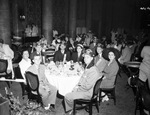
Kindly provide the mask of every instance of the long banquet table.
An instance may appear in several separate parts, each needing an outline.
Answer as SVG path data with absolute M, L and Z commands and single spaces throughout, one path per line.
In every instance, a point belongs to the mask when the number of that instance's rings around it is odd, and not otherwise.
M 26 81 L 23 79 L 10 79 L 0 78 L 0 81 L 4 81 L 13 82 L 19 82 L 24 83 Z
M 56 87 L 57 88 L 60 95 L 64 96 L 68 93 L 71 92 L 76 85 L 79 81 L 81 77 L 83 71 L 80 71 L 80 74 L 79 71 L 78 73 L 79 69 L 76 69 L 76 66 L 74 70 L 70 70 L 69 67 L 70 67 L 69 65 L 67 66 L 62 67 L 61 69 L 55 66 L 56 65 L 51 66 L 53 65 L 49 65 L 50 69 L 47 69 L 45 72 L 45 74 L 50 84 Z

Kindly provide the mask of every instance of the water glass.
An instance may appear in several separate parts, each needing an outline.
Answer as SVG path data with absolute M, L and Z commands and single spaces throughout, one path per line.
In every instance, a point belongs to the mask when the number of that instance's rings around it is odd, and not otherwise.
M 70 62 L 71 65 L 70 66 L 73 70 L 74 66 L 74 63 L 72 59 Z
M 59 61 L 55 61 L 57 62 L 55 63 L 57 67 L 59 66 L 60 62 Z

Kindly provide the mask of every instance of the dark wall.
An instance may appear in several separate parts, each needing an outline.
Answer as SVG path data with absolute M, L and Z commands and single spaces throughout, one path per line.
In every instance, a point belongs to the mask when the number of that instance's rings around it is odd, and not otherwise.
M 65 31 L 68 31 L 68 28 L 64 28 L 66 27 L 67 24 L 68 26 L 68 14 L 69 12 L 68 3 L 69 5 L 68 0 L 53 0 L 53 6 L 52 4 L 53 8 L 52 7 L 53 11 L 53 28 L 56 30 L 58 30 L 58 32 L 63 33 L 68 33 Z
M 135 33 L 139 31 L 140 27 L 140 13 L 138 4 L 137 0 L 91 0 L 92 4 L 91 5 L 92 9 L 91 20 L 91 29 L 96 35 L 100 37 L 104 35 L 105 35 L 108 37 L 110 37 L 110 31 L 113 29 L 121 28 L 125 29 L 128 33 Z M 87 1 L 83 0 L 78 0 L 77 11 L 77 27 L 83 27 L 85 26 L 87 9 L 88 9 L 87 5 Z
M 91 29 L 96 35 L 100 37 L 104 35 L 110 36 L 110 32 L 112 29 L 123 28 L 127 31 L 131 33 L 135 33 L 139 30 L 140 26 L 140 19 L 138 7 L 137 2 L 137 0 L 91 0 L 91 4 L 90 4 L 92 8 L 91 15 Z M 69 9 L 69 4 L 70 0 L 53 0 L 53 6 L 52 10 L 53 14 L 53 29 L 59 30 L 58 31 L 58 32 L 63 33 L 67 33 L 68 31 Z M 42 0 L 21 0 L 26 2 L 25 6 L 26 24 L 28 24 L 32 23 L 37 24 L 40 28 L 41 26 L 42 18 L 41 10 L 42 12 L 41 3 L 42 5 Z M 77 27 L 86 27 L 86 17 L 88 6 L 87 8 L 87 0 L 77 0 Z
M 58 30 L 58 32 L 63 33 L 65 33 L 67 30 L 67 28 L 65 28 L 68 23 L 68 10 L 69 12 L 68 7 L 68 0 L 53 0 L 52 5 L 53 9 L 52 7 L 53 17 L 53 29 Z M 42 0 L 26 0 L 25 8 L 24 8 L 26 12 L 25 14 L 26 16 L 26 26 L 27 24 L 31 24 L 33 23 L 39 26 L 40 29 L 42 25 Z
M 77 0 L 77 25 L 75 26 L 80 27 L 85 27 L 86 25 L 86 15 L 87 7 L 86 3 L 87 5 L 87 0 Z
M 26 20 L 26 24 L 33 24 L 31 23 L 38 25 L 40 28 L 41 26 L 41 21 L 42 23 L 41 18 L 42 14 L 41 13 L 42 8 L 41 7 L 42 1 L 40 0 L 24 0 L 26 1 L 25 10 Z
M 25 7 L 24 7 L 26 19 L 25 20 L 25 26 L 28 25 L 35 24 L 33 25 L 38 25 L 39 29 L 39 35 L 41 35 L 42 19 L 41 21 L 42 17 L 42 13 L 41 15 L 42 11 L 42 7 L 41 9 L 42 3 L 42 1 L 40 0 L 23 0 L 21 1 L 25 1 Z
M 115 29 L 119 28 L 123 28 L 127 31 L 131 33 L 135 33 L 139 30 L 140 26 L 140 17 L 139 8 L 136 0 L 95 0 L 92 4 L 92 29 L 101 36 L 105 35 L 110 36 L 110 32 L 113 28 Z

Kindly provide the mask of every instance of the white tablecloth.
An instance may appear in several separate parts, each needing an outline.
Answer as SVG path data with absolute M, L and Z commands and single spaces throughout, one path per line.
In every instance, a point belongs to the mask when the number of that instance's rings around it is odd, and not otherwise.
M 17 82 L 25 82 L 25 80 L 23 79 L 10 79 L 0 78 L 0 81 L 4 81 Z
M 56 74 L 49 72 L 51 71 L 46 71 L 45 74 L 50 84 L 54 86 L 58 89 L 59 94 L 63 95 L 64 97 L 67 93 L 71 92 L 76 85 L 79 81 L 81 77 L 82 74 L 75 74 L 75 70 L 73 71 L 70 70 L 69 72 L 68 69 L 67 70 L 59 74 L 56 72 L 54 73 Z M 65 69 L 67 68 L 66 66 Z M 72 75 L 70 74 L 73 73 Z
M 47 74 L 46 75 L 46 76 L 50 84 L 54 86 L 58 89 L 59 94 L 63 95 L 64 96 L 68 93 L 72 91 L 76 84 L 79 82 L 80 76 L 69 76 L 71 77 L 58 76 Z

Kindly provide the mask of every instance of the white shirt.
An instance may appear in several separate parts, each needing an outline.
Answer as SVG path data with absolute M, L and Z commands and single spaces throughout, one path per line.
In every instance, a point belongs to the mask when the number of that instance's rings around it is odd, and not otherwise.
M 25 59 L 22 59 L 19 63 L 19 65 L 21 72 L 23 78 L 25 79 L 25 75 L 24 75 L 26 70 L 31 66 L 31 60 L 29 58 L 27 62 Z
M 98 67 L 99 63 L 102 61 L 101 57 L 102 59 L 102 54 L 103 53 L 99 54 L 99 59 L 96 64 Z

